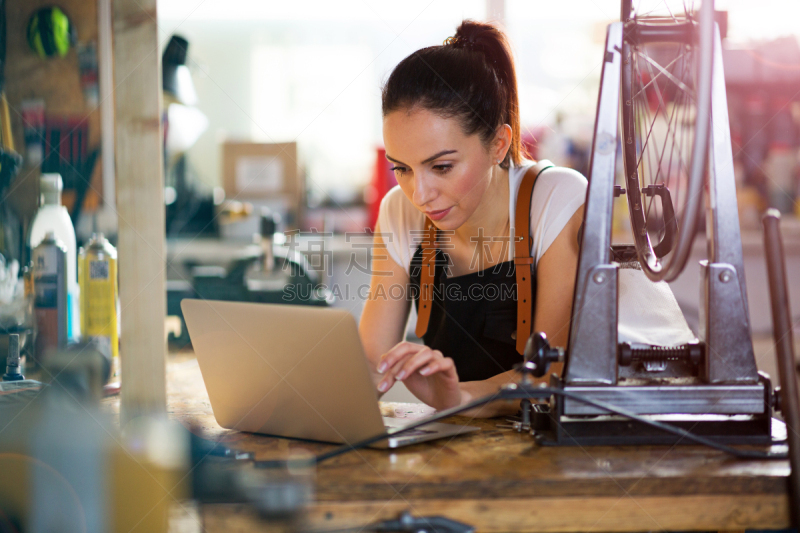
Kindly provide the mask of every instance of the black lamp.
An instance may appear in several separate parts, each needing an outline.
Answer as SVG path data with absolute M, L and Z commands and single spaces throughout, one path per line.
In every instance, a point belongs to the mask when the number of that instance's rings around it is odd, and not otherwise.
M 197 96 L 190 72 L 186 64 L 188 41 L 180 36 L 173 34 L 162 56 L 162 76 L 163 90 L 167 93 L 172 95 L 181 103 L 185 105 L 194 105 L 197 101 Z

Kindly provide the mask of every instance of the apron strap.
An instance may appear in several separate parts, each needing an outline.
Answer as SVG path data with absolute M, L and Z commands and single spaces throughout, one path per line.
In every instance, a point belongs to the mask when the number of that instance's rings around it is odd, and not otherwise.
M 535 261 L 530 254 L 533 242 L 530 233 L 530 213 L 534 183 L 538 177 L 544 170 L 553 166 L 549 161 L 540 161 L 524 174 L 517 197 L 515 217 L 515 252 L 514 259 L 517 288 L 517 316 L 516 349 L 519 354 L 524 354 L 526 343 L 531 334 L 534 302 L 532 300 L 532 279 L 535 272 L 534 265 Z
M 416 336 L 421 339 L 426 332 L 428 327 L 433 299 L 435 264 L 435 259 L 438 246 L 437 229 L 429 218 L 426 217 L 425 228 L 425 234 L 421 243 L 422 253 L 422 257 L 420 277 L 420 295 L 418 309 L 418 317 L 415 332 Z
M 531 334 L 533 310 L 532 291 L 532 277 L 534 273 L 534 260 L 530 254 L 532 243 L 530 232 L 530 212 L 533 188 L 536 178 L 545 170 L 554 166 L 548 161 L 540 161 L 525 173 L 518 193 L 515 217 L 515 232 L 520 232 L 515 237 L 515 256 L 514 260 L 517 286 L 517 324 L 516 347 L 518 353 L 523 354 L 527 341 Z M 427 331 L 433 302 L 435 259 L 438 246 L 437 230 L 430 219 L 426 217 L 424 238 L 421 244 L 422 256 L 420 279 L 420 296 L 418 308 L 418 316 L 415 333 L 418 338 L 422 338 Z

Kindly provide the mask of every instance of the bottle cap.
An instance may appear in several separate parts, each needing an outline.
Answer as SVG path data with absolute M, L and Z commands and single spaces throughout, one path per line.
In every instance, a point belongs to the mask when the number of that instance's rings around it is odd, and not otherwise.
M 61 175 L 57 173 L 43 173 L 40 179 L 40 192 L 42 201 L 42 205 L 60 205 L 61 201 L 61 193 L 63 189 L 63 183 Z

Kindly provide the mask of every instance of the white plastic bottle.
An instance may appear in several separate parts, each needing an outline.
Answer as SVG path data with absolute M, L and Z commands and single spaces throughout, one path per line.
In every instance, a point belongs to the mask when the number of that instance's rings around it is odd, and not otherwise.
M 57 173 L 46 173 L 41 175 L 40 184 L 40 207 L 33 221 L 30 232 L 30 243 L 31 249 L 35 248 L 44 238 L 48 231 L 52 231 L 66 248 L 67 269 L 67 287 L 68 327 L 67 338 L 71 343 L 80 339 L 80 309 L 79 305 L 80 291 L 77 279 L 77 256 L 75 232 L 68 211 L 61 203 L 61 194 L 63 187 L 61 175 Z

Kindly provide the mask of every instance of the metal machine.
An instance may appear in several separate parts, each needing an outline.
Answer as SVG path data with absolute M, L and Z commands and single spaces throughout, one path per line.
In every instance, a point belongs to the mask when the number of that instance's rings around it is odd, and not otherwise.
M 569 343 L 563 377 L 553 377 L 552 387 L 666 421 L 722 442 L 769 443 L 774 399 L 769 379 L 757 371 L 750 330 L 719 31 L 713 20 L 713 2 L 704 1 L 700 12 L 652 18 L 637 16 L 629 2 L 623 2 L 622 21 L 609 25 L 595 127 L 591 165 Z M 618 277 L 620 264 L 633 264 L 654 281 L 675 279 L 684 268 L 701 215 L 703 188 L 706 192 L 707 261 L 702 262 L 700 344 L 664 347 L 634 346 L 618 343 Z M 606 410 L 563 396 L 552 398 L 546 418 L 550 429 L 541 434 L 543 443 L 563 444 L 674 443 L 681 438 L 609 415 Z M 626 193 L 635 245 L 611 246 L 613 197 Z M 617 132 L 621 120 L 626 189 L 615 185 Z M 674 210 L 669 188 L 683 203 Z M 658 233 L 662 239 L 654 246 L 652 242 Z M 551 360 L 559 354 L 550 350 Z

